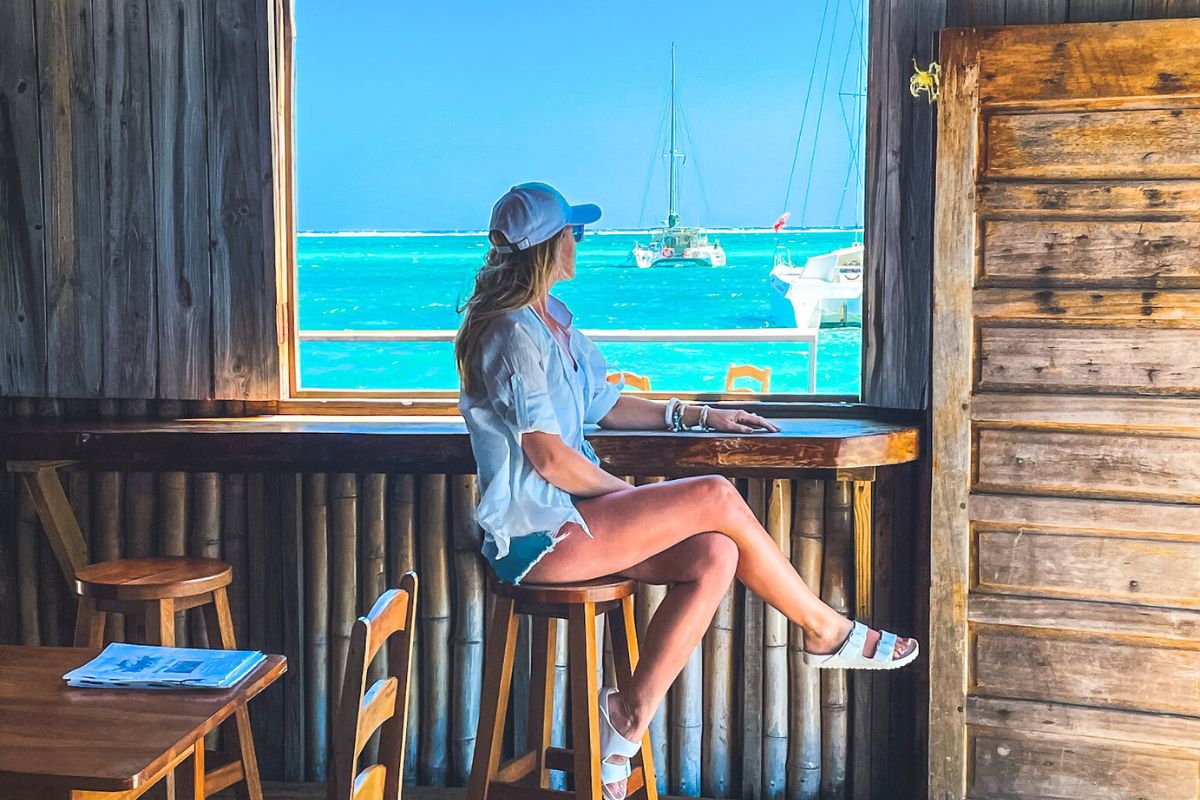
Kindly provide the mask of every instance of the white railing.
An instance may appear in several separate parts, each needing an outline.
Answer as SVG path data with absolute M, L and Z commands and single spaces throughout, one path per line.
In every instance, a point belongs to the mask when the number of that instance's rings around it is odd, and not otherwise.
M 818 340 L 818 329 L 804 328 L 761 328 L 757 329 L 676 329 L 642 330 L 614 329 L 581 331 L 590 339 L 599 342 L 796 342 L 809 344 L 808 375 L 808 391 L 815 395 Z M 426 329 L 418 330 L 299 330 L 300 342 L 453 342 L 456 330 Z

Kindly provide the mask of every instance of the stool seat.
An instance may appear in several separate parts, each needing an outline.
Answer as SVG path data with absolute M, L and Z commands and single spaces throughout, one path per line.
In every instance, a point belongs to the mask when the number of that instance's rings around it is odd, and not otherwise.
M 153 558 L 123 559 L 96 563 L 77 569 L 75 576 L 75 592 L 81 596 L 107 600 L 138 601 L 193 597 L 207 594 L 230 584 L 232 579 L 232 565 L 219 559 L 200 557 L 167 556 Z
M 618 576 L 610 576 L 583 582 L 555 584 L 540 584 L 524 583 L 515 586 L 500 581 L 490 577 L 492 591 L 498 595 L 522 602 L 550 605 L 569 605 L 585 603 L 603 603 L 617 601 L 635 595 L 637 588 L 636 581 Z

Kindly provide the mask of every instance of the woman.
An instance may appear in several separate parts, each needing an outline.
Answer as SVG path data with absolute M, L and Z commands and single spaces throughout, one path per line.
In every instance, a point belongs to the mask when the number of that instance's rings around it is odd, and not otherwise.
M 799 577 L 731 483 L 721 476 L 693 477 L 634 487 L 604 471 L 582 431 L 587 422 L 614 429 L 700 428 L 742 435 L 780 430 L 768 420 L 745 411 L 663 402 L 623 394 L 607 381 L 605 360 L 592 342 L 572 326 L 572 313 L 549 292 L 554 283 L 575 276 L 575 245 L 601 212 L 596 205 L 572 206 L 551 186 L 534 182 L 512 188 L 493 208 L 489 237 L 492 246 L 465 307 L 456 347 L 463 412 L 478 465 L 481 496 L 477 517 L 485 536 L 483 553 L 501 581 L 545 583 L 574 582 L 615 574 L 670 587 L 641 642 L 641 659 L 630 686 L 600 691 L 602 779 L 606 798 L 623 798 L 628 763 L 660 703 L 703 635 L 734 576 L 803 629 L 807 663 L 826 668 L 892 669 L 910 663 L 918 653 L 917 643 L 849 621 L 820 600 Z

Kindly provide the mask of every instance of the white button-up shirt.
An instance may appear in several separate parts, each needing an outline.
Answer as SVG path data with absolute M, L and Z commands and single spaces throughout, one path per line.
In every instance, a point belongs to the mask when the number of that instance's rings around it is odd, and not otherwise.
M 606 381 L 606 361 L 595 345 L 572 325 L 573 315 L 561 301 L 549 295 L 547 310 L 569 333 L 569 355 L 544 321 L 530 306 L 515 310 L 492 322 L 481 336 L 476 396 L 462 395 L 459 407 L 467 426 L 477 467 L 481 499 L 475 515 L 487 539 L 494 541 L 498 559 L 507 555 L 511 538 L 546 531 L 553 537 L 566 522 L 576 522 L 592 535 L 569 494 L 545 480 L 535 469 L 520 446 L 521 433 L 536 431 L 559 434 L 565 443 L 599 465 L 598 458 L 583 435 L 584 425 L 598 423 L 618 401 L 621 387 Z

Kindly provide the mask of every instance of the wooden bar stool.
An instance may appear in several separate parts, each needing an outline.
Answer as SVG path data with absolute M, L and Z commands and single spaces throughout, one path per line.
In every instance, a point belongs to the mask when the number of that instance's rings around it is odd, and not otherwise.
M 232 580 L 232 566 L 218 559 L 191 557 L 158 557 L 108 561 L 75 568 L 74 588 L 80 600 L 75 635 L 75 646 L 102 647 L 105 621 L 108 612 L 140 616 L 145 622 L 145 644 L 175 646 L 175 612 L 200 607 L 204 616 L 210 647 L 236 649 L 236 643 L 226 588 Z M 224 746 L 222 752 L 203 757 L 209 763 L 204 775 L 204 792 L 210 794 L 235 785 L 238 800 L 262 800 L 261 784 L 248 711 L 244 703 L 223 726 Z
M 576 797 L 580 800 L 601 799 L 596 633 L 596 614 L 607 614 L 619 688 L 627 685 L 636 667 L 638 652 L 634 613 L 635 581 L 615 577 L 574 584 L 549 585 L 525 584 L 516 587 L 491 579 L 489 585 L 496 598 L 483 684 L 480 719 L 467 800 Z M 528 741 L 532 749 L 501 765 L 500 758 L 514 663 L 518 613 L 531 616 L 532 655 Z M 555 644 L 559 619 L 568 623 L 572 749 L 550 747 L 554 689 Z M 642 751 L 630 761 L 633 772 L 627 784 L 627 797 L 657 800 L 657 786 L 648 733 L 642 737 Z M 548 789 L 549 773 L 551 769 L 573 773 L 576 788 L 573 793 Z

